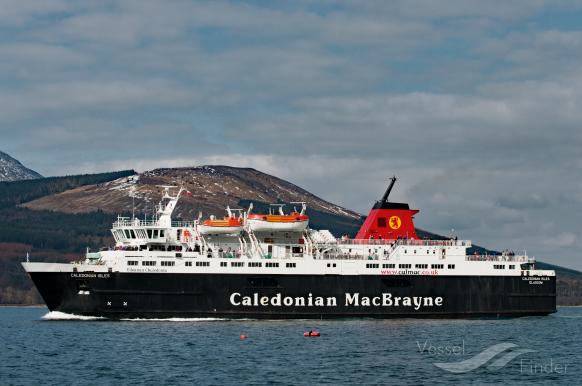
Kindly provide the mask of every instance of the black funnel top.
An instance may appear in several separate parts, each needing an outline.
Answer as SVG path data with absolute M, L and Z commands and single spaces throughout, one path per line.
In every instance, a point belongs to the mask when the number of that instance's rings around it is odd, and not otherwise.
M 390 180 L 390 184 L 381 199 L 381 200 L 377 201 L 373 207 L 373 209 L 409 209 L 409 205 L 405 203 L 400 203 L 388 202 L 388 198 L 394 186 L 397 179 L 394 175 Z
M 388 198 L 390 194 L 397 179 L 394 175 L 390 180 L 391 180 L 390 185 L 389 185 L 380 202 L 384 203 L 388 202 Z

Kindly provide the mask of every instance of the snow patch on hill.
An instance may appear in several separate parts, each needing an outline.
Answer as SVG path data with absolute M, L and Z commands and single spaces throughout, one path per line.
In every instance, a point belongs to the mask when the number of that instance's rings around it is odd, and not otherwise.
M 23 166 L 19 161 L 13 158 L 7 154 L 0 151 L 0 181 L 14 181 L 34 179 L 42 178 L 42 176 L 36 172 Z

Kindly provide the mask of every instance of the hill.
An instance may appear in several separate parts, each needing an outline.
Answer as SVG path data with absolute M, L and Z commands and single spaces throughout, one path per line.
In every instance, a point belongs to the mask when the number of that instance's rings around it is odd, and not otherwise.
M 135 198 L 135 209 L 140 212 L 150 211 L 160 198 L 163 190 L 160 186 L 164 185 L 183 186 L 192 193 L 192 197 L 184 197 L 179 203 L 175 213 L 180 217 L 195 218 L 200 210 L 205 214 L 223 214 L 226 206 L 237 207 L 242 200 L 267 203 L 296 202 L 306 202 L 309 208 L 326 213 L 356 220 L 360 219 L 360 214 L 328 202 L 289 182 L 250 168 L 240 168 L 216 165 L 185 168 L 157 169 L 127 178 L 120 178 L 110 182 L 76 188 L 28 202 L 24 206 L 30 209 L 57 211 L 67 213 L 84 213 L 100 210 L 105 212 L 116 213 L 132 210 L 132 190 Z
M 25 167 L 20 162 L 4 152 L 0 151 L 0 182 L 5 181 L 14 181 L 43 178 L 40 174 L 32 170 Z
M 55 194 L 87 185 L 97 184 L 136 174 L 132 169 L 124 171 L 95 174 L 76 175 L 61 177 L 52 177 L 33 180 L 18 181 L 12 182 L 0 182 L 0 208 L 7 208 L 14 207 L 25 202 L 49 195 Z

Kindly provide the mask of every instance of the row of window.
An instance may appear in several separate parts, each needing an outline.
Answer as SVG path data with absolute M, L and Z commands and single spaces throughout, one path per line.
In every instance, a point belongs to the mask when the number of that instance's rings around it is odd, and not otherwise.
M 156 266 L 157 261 L 142 261 L 142 266 Z M 175 266 L 175 261 L 161 261 L 161 266 Z M 197 261 L 196 266 L 208 267 L 211 262 L 201 261 Z M 231 267 L 244 267 L 245 262 L 231 262 Z M 249 262 L 248 267 L 262 267 L 262 262 Z M 379 268 L 379 263 L 367 263 L 365 268 Z M 444 269 L 444 264 L 431 264 L 431 269 Z M 279 267 L 279 263 L 275 262 L 268 262 L 264 265 L 267 267 Z M 391 263 L 384 263 L 381 268 L 389 268 L 387 269 L 395 268 L 395 264 Z M 415 269 L 428 269 L 428 264 L 416 264 Z M 399 264 L 399 269 L 411 269 L 411 264 Z M 137 266 L 139 261 L 128 260 L 127 263 L 128 266 Z M 296 268 L 296 263 L 286 263 L 286 268 Z M 494 269 L 504 269 L 506 265 L 494 265 Z M 455 264 L 448 264 L 447 269 L 455 269 Z M 327 263 L 328 268 L 337 266 L 336 263 Z M 226 262 L 220 262 L 220 267 L 225 267 L 229 264 Z M 185 266 L 192 267 L 192 262 L 190 261 L 185 262 Z M 514 269 L 516 265 L 509 265 L 509 269 Z
M 142 266 L 156 266 L 157 261 L 142 261 Z M 161 261 L 161 266 L 175 266 L 175 261 Z M 245 262 L 231 262 L 231 267 L 244 267 Z M 248 267 L 261 267 L 263 263 L 259 262 L 249 262 Z M 365 268 L 379 268 L 379 263 L 367 263 Z M 444 269 L 444 264 L 431 264 L 431 269 Z M 209 266 L 211 262 L 200 261 L 196 262 L 196 266 Z M 416 264 L 415 269 L 428 269 L 428 264 Z M 130 260 L 126 262 L 128 266 L 137 266 L 139 261 Z M 395 268 L 395 264 L 391 263 L 384 263 L 381 268 Z M 266 263 L 266 267 L 278 267 L 280 263 L 272 262 Z M 410 269 L 412 264 L 399 264 L 399 268 L 404 269 Z M 286 263 L 286 268 L 296 268 L 296 263 Z M 494 265 L 494 269 L 505 269 L 505 265 Z M 448 264 L 447 269 L 455 269 L 455 264 Z M 336 263 L 327 263 L 328 268 L 337 266 Z M 220 262 L 220 267 L 226 267 L 228 263 L 226 262 Z M 185 262 L 185 266 L 192 266 L 192 262 L 190 261 Z M 514 269 L 516 265 L 509 265 L 509 269 Z
M 444 264 L 431 264 L 431 269 L 444 269 Z M 413 266 L 410 264 L 399 264 L 398 268 L 403 269 L 409 269 Z M 428 269 L 428 264 L 416 264 L 415 267 L 417 269 Z M 365 268 L 379 268 L 379 264 L 371 263 L 367 263 Z M 395 264 L 391 263 L 384 263 L 383 265 L 382 263 L 382 268 L 395 268 Z M 455 265 L 453 264 L 448 264 L 448 269 L 455 269 Z M 329 268 L 329 263 L 328 266 Z
M 130 239 L 156 239 L 165 237 L 165 229 L 137 229 L 119 229 L 114 232 L 114 236 L 119 240 Z
M 262 267 L 262 262 L 249 262 L 247 267 Z M 231 262 L 231 267 L 244 267 L 245 263 L 243 262 Z M 279 267 L 279 263 L 273 262 L 267 262 L 266 264 L 265 262 L 265 267 Z M 296 263 L 286 263 L 286 267 L 289 268 L 296 268 Z M 220 266 L 222 267 L 226 267 L 228 263 L 226 262 L 220 262 Z
M 495 269 L 505 269 L 505 265 L 503 264 L 494 264 L 493 267 Z M 515 265 L 509 265 L 508 268 L 511 269 L 515 269 Z
M 262 262 L 249 262 L 247 267 L 262 267 Z M 231 262 L 231 267 L 244 267 L 246 263 L 242 262 Z M 279 267 L 279 262 L 267 262 L 264 267 Z M 209 266 L 210 262 L 203 262 L 198 261 L 195 266 Z M 286 268 L 296 268 L 296 263 L 286 263 Z M 220 262 L 220 267 L 227 267 L 229 263 L 225 262 Z M 192 266 L 192 262 L 186 262 L 186 266 Z
M 164 238 L 165 236 L 165 232 L 163 229 L 157 230 L 159 229 L 147 229 L 147 235 L 149 239 L 158 238 Z
M 154 261 L 142 261 L 142 266 L 156 266 L 158 262 Z M 161 261 L 161 266 L 175 266 L 175 261 Z M 128 260 L 127 263 L 128 266 L 137 266 L 139 262 L 134 260 Z M 187 261 L 186 266 L 191 266 L 191 261 L 189 265 L 188 262 Z

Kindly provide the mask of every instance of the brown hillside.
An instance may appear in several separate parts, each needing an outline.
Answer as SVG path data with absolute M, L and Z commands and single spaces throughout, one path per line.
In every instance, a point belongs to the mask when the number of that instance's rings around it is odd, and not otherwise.
M 123 178 L 102 184 L 85 186 L 41 198 L 22 205 L 32 210 L 46 210 L 69 213 L 84 213 L 99 210 L 111 213 L 131 212 L 132 206 L 131 190 L 135 189 L 135 208 L 137 212 L 151 215 L 154 206 L 161 197 L 163 190 L 160 185 L 183 186 L 192 193 L 192 197 L 184 196 L 180 201 L 175 212 L 175 217 L 186 219 L 196 218 L 200 210 L 206 215 L 210 214 L 223 215 L 226 205 L 234 208 L 238 207 L 240 200 L 253 200 L 268 203 L 305 201 L 310 208 L 326 213 L 359 220 L 359 214 L 328 202 L 291 183 L 253 169 L 222 166 L 202 166 L 187 168 L 159 169 L 145 172 L 133 177 Z

